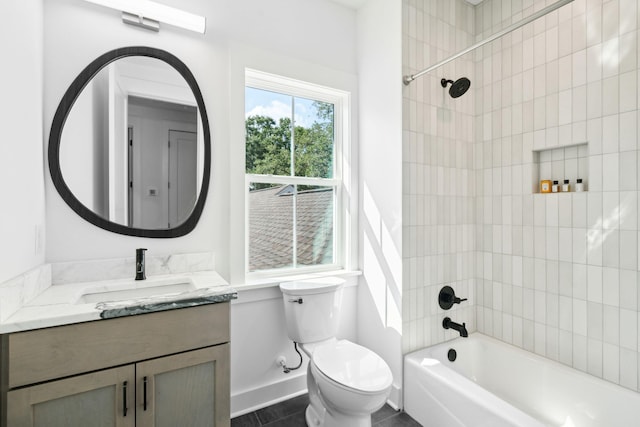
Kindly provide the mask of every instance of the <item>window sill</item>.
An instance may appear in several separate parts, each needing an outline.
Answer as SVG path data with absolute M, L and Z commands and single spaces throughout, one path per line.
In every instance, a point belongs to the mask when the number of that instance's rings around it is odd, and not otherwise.
M 333 270 L 327 271 L 279 277 L 273 277 L 257 279 L 240 284 L 232 284 L 233 288 L 238 291 L 238 299 L 231 301 L 235 304 L 275 298 L 280 298 L 281 294 L 278 287 L 281 282 L 299 280 L 304 280 L 328 277 L 338 277 L 346 279 L 355 278 L 363 274 L 358 270 Z M 347 280 L 344 286 L 357 286 L 358 280 Z

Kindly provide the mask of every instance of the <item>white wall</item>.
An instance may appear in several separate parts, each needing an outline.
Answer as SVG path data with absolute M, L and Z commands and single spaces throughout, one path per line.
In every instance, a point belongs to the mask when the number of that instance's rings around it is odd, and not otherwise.
M 394 389 L 390 398 L 392 404 L 401 405 L 402 363 L 401 345 L 402 325 L 401 313 L 402 305 L 402 85 L 401 3 L 384 0 L 370 0 L 358 12 L 358 56 L 360 113 L 359 117 L 360 219 L 360 265 L 363 272 L 358 297 L 358 336 L 360 343 L 374 350 L 386 360 L 394 374 Z
M 41 264 L 44 259 L 44 185 L 42 107 L 43 62 L 42 58 L 43 40 L 43 0 L 24 1 L 0 2 L 0 16 L 4 17 L 0 30 L 0 41 L 2 47 L 3 65 L 0 69 L 0 90 L 3 100 L 0 106 L 3 128 L 3 140 L 0 144 L 0 194 L 3 200 L 0 215 L 0 283 L 5 281 Z

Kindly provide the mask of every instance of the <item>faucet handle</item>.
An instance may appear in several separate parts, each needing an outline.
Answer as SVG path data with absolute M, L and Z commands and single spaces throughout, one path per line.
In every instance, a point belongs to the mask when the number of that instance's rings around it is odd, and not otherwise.
M 467 298 L 462 299 L 455 296 L 455 292 L 451 286 L 444 286 L 441 290 L 438 297 L 439 306 L 445 310 L 449 310 L 454 304 L 458 304 L 462 302 L 467 300 Z

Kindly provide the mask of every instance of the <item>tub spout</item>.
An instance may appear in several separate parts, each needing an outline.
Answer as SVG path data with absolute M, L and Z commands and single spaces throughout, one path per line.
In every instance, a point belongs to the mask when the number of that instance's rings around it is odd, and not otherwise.
M 461 337 L 468 337 L 468 333 L 466 329 L 466 323 L 464 323 L 460 324 L 452 321 L 449 317 L 445 317 L 443 320 L 442 324 L 445 329 L 453 329 L 459 332 Z

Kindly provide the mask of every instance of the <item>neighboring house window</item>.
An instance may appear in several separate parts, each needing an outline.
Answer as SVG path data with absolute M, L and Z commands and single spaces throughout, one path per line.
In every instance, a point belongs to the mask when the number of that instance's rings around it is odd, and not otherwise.
M 341 194 L 342 188 L 340 155 L 343 136 L 344 93 L 267 74 L 247 70 L 245 94 L 246 158 L 246 198 L 247 273 L 263 272 L 285 274 L 289 271 L 332 269 L 342 267 L 341 244 Z

